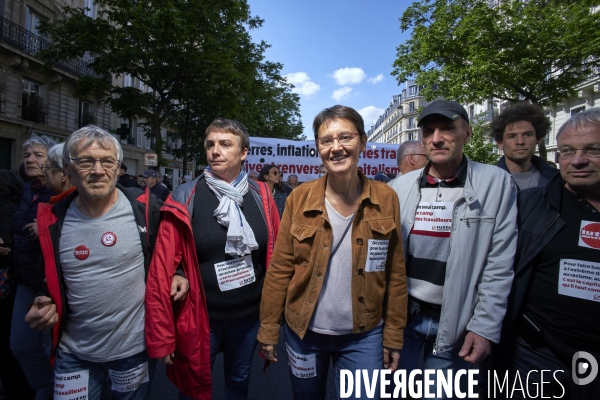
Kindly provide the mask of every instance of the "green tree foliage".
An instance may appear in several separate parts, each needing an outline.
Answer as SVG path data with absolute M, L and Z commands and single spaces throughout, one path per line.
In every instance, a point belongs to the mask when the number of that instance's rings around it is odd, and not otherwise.
M 574 93 L 576 87 L 588 79 L 600 66 L 600 20 L 597 0 L 564 1 L 560 0 L 507 0 L 499 1 L 477 0 L 422 0 L 411 4 L 400 19 L 402 31 L 412 29 L 411 38 L 397 48 L 397 56 L 392 73 L 400 83 L 412 78 L 423 87 L 421 92 L 428 100 L 440 96 L 462 102 L 476 102 L 493 97 L 511 102 L 527 100 L 542 106 L 558 104 Z
M 494 165 L 498 162 L 499 156 L 495 151 L 495 147 L 487 128 L 489 128 L 489 123 L 487 127 L 481 122 L 482 120 L 483 114 L 473 118 L 472 123 L 472 137 L 465 145 L 463 149 L 464 154 L 471 160 L 482 163 Z
M 76 97 L 84 99 L 92 95 L 108 94 L 107 102 L 121 118 L 142 120 L 148 136 L 155 139 L 156 149 L 160 161 L 165 143 L 159 129 L 172 122 L 178 130 L 182 125 L 178 123 L 187 106 L 196 128 L 190 131 L 190 142 L 202 142 L 198 136 L 215 117 L 235 118 L 247 125 L 252 134 L 295 139 L 302 133 L 299 110 L 299 97 L 291 92 L 292 86 L 279 74 L 283 65 L 263 60 L 268 45 L 264 42 L 254 44 L 248 31 L 261 27 L 262 19 L 251 16 L 247 0 L 96 0 L 99 18 L 93 19 L 85 16 L 82 8 L 64 7 L 64 18 L 43 25 L 55 45 L 43 55 L 49 59 L 70 60 L 88 53 L 94 60 L 90 65 L 100 77 L 83 77 L 77 81 Z M 116 82 L 126 73 L 153 89 L 152 93 L 140 91 L 138 87 L 123 87 Z M 190 147 L 193 156 L 195 147 Z

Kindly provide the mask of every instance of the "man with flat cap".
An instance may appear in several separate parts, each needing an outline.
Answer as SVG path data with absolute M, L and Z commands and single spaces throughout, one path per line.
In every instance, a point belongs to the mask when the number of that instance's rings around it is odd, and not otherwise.
M 438 100 L 426 106 L 419 115 L 418 121 L 423 145 L 429 161 L 424 168 L 403 174 L 394 186 L 399 196 L 409 298 L 409 319 L 404 335 L 404 347 L 401 353 L 399 369 L 407 369 L 407 376 L 415 368 L 440 370 L 454 381 L 454 375 L 448 375 L 460 369 L 477 369 L 479 363 L 491 354 L 491 342 L 498 343 L 513 276 L 512 265 L 516 247 L 517 232 L 516 223 L 517 210 L 516 205 L 517 189 L 509 174 L 500 168 L 471 161 L 463 153 L 463 148 L 473 134 L 467 112 L 458 102 Z M 438 394 L 435 380 L 426 379 L 423 383 L 431 393 Z M 424 365 L 418 365 L 422 350 L 424 355 Z M 459 386 L 466 388 L 466 378 Z M 442 398 L 447 397 L 442 389 Z
M 150 169 L 148 169 L 144 174 L 140 175 L 144 180 L 146 184 L 150 189 L 151 193 L 158 197 L 163 201 L 165 201 L 169 195 L 169 190 L 164 186 L 160 184 L 160 177 L 157 171 Z

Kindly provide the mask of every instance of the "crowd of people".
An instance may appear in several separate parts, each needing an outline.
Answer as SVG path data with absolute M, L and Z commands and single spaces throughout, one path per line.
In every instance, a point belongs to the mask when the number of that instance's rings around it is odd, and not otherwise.
M 362 116 L 351 107 L 333 106 L 320 112 L 313 121 L 314 140 L 321 160 L 318 180 L 300 183 L 296 174 L 285 178 L 276 164 L 246 173 L 243 167 L 250 147 L 250 136 L 240 121 L 218 118 L 205 131 L 206 170 L 194 179 L 186 175 L 172 193 L 162 184 L 160 174 L 150 168 L 143 175 L 143 188 L 128 173 L 120 143 L 111 134 L 91 124 L 74 132 L 61 145 L 39 135 L 24 142 L 23 180 L 12 171 L 0 170 L 0 316 L 0 376 L 6 399 L 62 399 L 73 393 L 88 399 L 148 399 L 157 362 L 164 362 L 181 399 L 210 400 L 213 373 L 223 374 L 226 399 L 248 399 L 252 359 L 257 352 L 276 369 L 287 359 L 294 399 L 325 399 L 328 369 L 333 368 L 339 398 L 341 370 L 365 370 L 369 377 L 377 370 L 437 370 L 449 375 L 456 370 L 479 370 L 479 398 L 487 397 L 493 374 L 521 384 L 523 389 L 493 397 L 529 398 L 534 392 L 557 398 L 590 399 L 600 397 L 600 379 L 597 375 L 600 347 L 600 109 L 590 109 L 574 115 L 558 129 L 558 169 L 534 154 L 536 146 L 548 133 L 551 124 L 538 106 L 522 103 L 507 108 L 491 122 L 492 137 L 505 152 L 496 166 L 469 161 L 462 150 L 473 134 L 467 111 L 455 101 L 436 100 L 418 114 L 421 141 L 404 142 L 397 151 L 399 176 L 368 179 L 357 167 L 367 142 Z M 592 374 L 578 378 L 577 356 L 592 363 Z M 430 386 L 429 392 L 446 397 L 435 381 L 421 377 L 413 384 Z M 372 390 L 357 380 L 355 399 Z M 223 353 L 223 371 L 212 370 L 218 353 Z M 276 354 L 281 332 L 287 354 Z M 455 383 L 466 392 L 466 374 Z

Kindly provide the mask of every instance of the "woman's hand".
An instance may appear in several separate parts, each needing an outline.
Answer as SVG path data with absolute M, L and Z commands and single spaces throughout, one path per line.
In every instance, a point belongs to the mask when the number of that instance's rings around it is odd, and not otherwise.
M 259 342 L 260 347 L 260 351 L 264 358 L 269 361 L 276 362 L 278 361 L 276 357 L 277 353 L 274 345 L 271 345 L 263 344 Z

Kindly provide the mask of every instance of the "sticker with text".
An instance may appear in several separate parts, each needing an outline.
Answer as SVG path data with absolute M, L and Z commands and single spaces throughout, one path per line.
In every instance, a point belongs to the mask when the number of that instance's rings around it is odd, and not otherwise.
M 600 222 L 584 221 L 582 219 L 579 240 L 579 246 L 584 247 L 600 250 Z
M 600 263 L 569 259 L 561 259 L 559 276 L 558 289 L 559 294 L 582 299 L 600 302 Z
M 252 283 L 256 280 L 251 255 L 247 255 L 242 258 L 239 258 L 215 264 L 214 265 L 219 286 L 221 291 L 226 291 L 238 288 Z
M 54 380 L 54 400 L 88 400 L 89 370 L 83 370 L 78 372 L 58 374 L 60 373 L 55 373 Z
M 365 267 L 365 272 L 380 272 L 385 270 L 387 254 L 389 245 L 389 240 L 382 240 L 368 239 L 368 252 Z
M 452 227 L 452 215 L 454 203 L 452 202 L 422 202 L 418 205 L 412 232 L 428 236 L 445 237 L 449 237 Z
M 289 364 L 293 375 L 299 378 L 312 378 L 317 376 L 316 367 L 316 354 L 304 355 L 300 354 L 294 351 L 286 344 L 286 349 L 287 351 Z
M 136 367 L 125 371 L 117 371 L 109 369 L 109 373 L 112 384 L 112 390 L 119 392 L 129 392 L 137 390 L 142 384 L 149 381 L 149 376 L 148 361 Z

